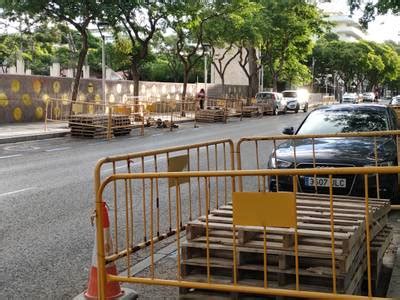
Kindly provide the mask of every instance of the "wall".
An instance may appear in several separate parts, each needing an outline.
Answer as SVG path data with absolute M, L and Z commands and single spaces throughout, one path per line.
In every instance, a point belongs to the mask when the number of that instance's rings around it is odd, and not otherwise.
M 25 122 L 43 121 L 46 101 L 51 98 L 69 100 L 72 90 L 73 78 L 54 77 L 44 76 L 0 74 L 0 123 Z M 182 83 L 144 82 L 140 82 L 139 89 L 140 97 L 160 99 L 162 98 L 179 100 L 182 89 Z M 112 103 L 118 103 L 126 101 L 134 92 L 134 84 L 130 81 L 106 81 L 106 100 Z M 80 101 L 102 103 L 101 79 L 81 79 L 78 98 Z M 237 98 L 245 97 L 247 86 L 226 86 L 225 95 L 221 95 L 220 85 L 207 84 L 208 94 L 215 97 L 220 96 L 229 96 Z M 200 83 L 198 84 L 189 84 L 187 91 L 188 97 L 195 97 L 196 93 L 204 86 Z

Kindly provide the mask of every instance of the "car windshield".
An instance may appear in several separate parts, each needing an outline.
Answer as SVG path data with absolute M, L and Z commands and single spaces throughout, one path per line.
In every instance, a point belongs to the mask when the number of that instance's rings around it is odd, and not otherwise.
M 297 93 L 295 92 L 291 92 L 287 91 L 289 92 L 282 92 L 283 96 L 284 97 L 295 98 L 297 97 Z
M 297 134 L 332 134 L 344 132 L 382 131 L 388 130 L 388 121 L 384 111 L 370 110 L 319 110 L 311 113 L 299 129 Z
M 265 99 L 267 100 L 274 99 L 274 94 L 268 93 L 265 93 L 261 94 L 257 94 L 256 99 Z

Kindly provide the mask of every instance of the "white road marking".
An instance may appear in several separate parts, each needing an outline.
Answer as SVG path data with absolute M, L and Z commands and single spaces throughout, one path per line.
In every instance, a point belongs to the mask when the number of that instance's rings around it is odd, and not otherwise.
M 64 150 L 71 149 L 71 147 L 59 147 L 61 148 L 56 148 L 44 150 L 47 152 L 62 151 Z
M 5 193 L 0 194 L 0 197 L 5 196 L 11 195 L 19 193 L 26 191 L 35 189 L 35 187 L 30 187 L 26 188 L 18 190 Z
M 12 155 L 4 156 L 0 157 L 0 159 L 4 159 L 8 158 L 19 157 L 23 155 L 21 154 L 14 154 L 16 155 Z
M 163 133 L 160 133 L 151 135 L 152 136 L 158 136 L 163 135 Z

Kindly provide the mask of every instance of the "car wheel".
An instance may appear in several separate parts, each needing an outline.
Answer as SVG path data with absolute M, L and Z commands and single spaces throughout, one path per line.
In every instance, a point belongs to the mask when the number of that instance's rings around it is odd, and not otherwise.
M 273 116 L 278 115 L 277 109 L 275 107 L 272 112 L 272 115 L 275 115 Z
M 284 114 L 286 114 L 287 110 L 287 107 L 285 106 L 282 112 Z
M 298 113 L 299 109 L 299 107 L 296 107 L 295 112 L 296 113 Z
M 305 112 L 309 111 L 308 110 L 308 103 L 306 103 L 303 110 Z

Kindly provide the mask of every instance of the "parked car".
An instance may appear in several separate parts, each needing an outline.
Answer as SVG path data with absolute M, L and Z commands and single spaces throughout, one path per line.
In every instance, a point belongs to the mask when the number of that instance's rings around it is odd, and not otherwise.
M 389 105 L 400 105 L 400 95 L 396 96 L 395 96 L 390 100 Z
M 352 138 L 322 138 L 314 139 L 314 146 L 309 139 L 290 141 L 280 144 L 271 155 L 268 162 L 268 168 L 313 168 L 313 148 L 315 152 L 315 163 L 317 167 L 333 167 L 368 166 L 375 165 L 375 154 L 374 139 L 362 137 Z M 397 117 L 393 109 L 387 106 L 375 104 L 362 104 L 356 105 L 352 104 L 323 106 L 311 112 L 300 125 L 296 132 L 292 128 L 285 128 L 283 133 L 300 135 L 309 134 L 333 134 L 343 132 L 382 131 L 389 130 L 395 130 L 397 126 Z M 364 192 L 363 175 L 338 175 L 333 177 L 333 194 L 363 196 Z M 376 137 L 377 147 L 378 165 L 383 166 L 397 165 L 397 158 L 396 137 L 392 136 Z M 380 175 L 380 197 L 385 198 L 390 198 L 393 203 L 399 203 L 399 193 L 396 174 Z M 318 193 L 329 193 L 329 186 L 326 176 L 320 176 L 315 179 L 311 176 L 300 176 L 298 190 L 302 192 L 315 192 L 315 183 Z M 279 190 L 293 190 L 292 182 L 290 177 L 279 176 Z M 375 175 L 371 175 L 369 182 L 369 197 L 376 197 L 376 184 Z M 269 182 L 271 191 L 276 190 L 277 182 L 275 177 L 270 177 Z M 293 156 L 293 142 L 296 147 L 296 161 Z
M 352 104 L 355 104 L 359 102 L 359 96 L 355 93 L 345 93 L 343 94 L 342 103 Z
M 300 109 L 307 113 L 309 101 L 309 95 L 307 91 L 305 90 L 286 90 L 282 92 L 283 98 L 286 102 L 286 107 L 285 105 L 284 113 L 287 111 L 294 111 L 296 114 Z
M 273 92 L 261 92 L 256 94 L 256 105 L 259 106 L 261 112 L 265 114 L 266 113 L 270 113 L 273 115 L 275 115 L 281 112 L 285 112 L 286 102 L 285 102 L 281 93 Z
M 363 93 L 362 96 L 363 102 L 374 102 L 375 100 L 375 94 L 372 92 L 365 92 L 367 93 Z

